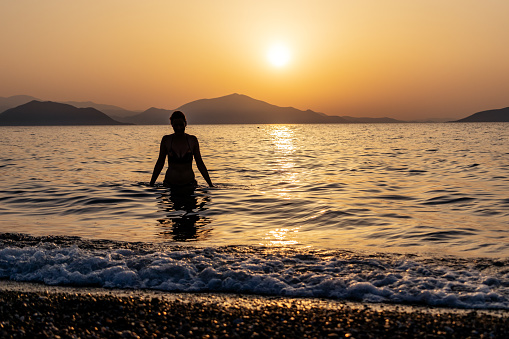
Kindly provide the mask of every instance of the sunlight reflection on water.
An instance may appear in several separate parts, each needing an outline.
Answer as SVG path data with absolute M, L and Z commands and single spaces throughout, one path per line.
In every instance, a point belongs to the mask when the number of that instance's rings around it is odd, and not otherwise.
M 298 227 L 293 229 L 283 228 L 277 228 L 266 233 L 266 237 L 263 239 L 269 241 L 267 242 L 260 243 L 260 245 L 269 246 L 284 246 L 295 245 L 299 243 L 298 241 L 294 239 L 296 235 L 293 233 L 298 233 Z

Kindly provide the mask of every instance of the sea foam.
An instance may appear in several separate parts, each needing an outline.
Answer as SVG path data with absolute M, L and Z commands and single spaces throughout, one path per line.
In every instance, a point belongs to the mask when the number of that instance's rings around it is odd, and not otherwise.
M 179 292 L 220 292 L 299 297 L 314 297 L 375 302 L 414 304 L 463 308 L 496 309 L 509 309 L 509 276 L 508 263 L 489 259 L 431 258 L 394 254 L 368 254 L 345 251 L 322 251 L 306 249 L 272 248 L 247 246 L 204 248 L 182 247 L 156 247 L 118 246 L 44 243 L 24 246 L 8 246 L 0 249 L 0 278 L 18 281 L 39 282 L 52 285 L 95 286 L 110 288 L 149 289 Z

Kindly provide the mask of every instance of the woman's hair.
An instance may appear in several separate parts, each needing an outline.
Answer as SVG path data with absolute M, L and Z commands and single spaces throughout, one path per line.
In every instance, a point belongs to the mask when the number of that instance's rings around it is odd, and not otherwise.
M 172 123 L 174 119 L 182 119 L 187 125 L 187 121 L 185 116 L 183 112 L 179 111 L 174 111 L 170 117 L 170 120 Z

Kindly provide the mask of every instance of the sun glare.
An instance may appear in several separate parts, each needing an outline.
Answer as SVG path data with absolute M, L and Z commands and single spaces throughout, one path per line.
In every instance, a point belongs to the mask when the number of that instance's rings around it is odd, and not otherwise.
M 289 49 L 285 46 L 280 44 L 276 45 L 274 45 L 268 50 L 267 57 L 269 61 L 273 66 L 278 67 L 282 67 L 286 65 L 287 65 L 290 60 L 290 53 Z

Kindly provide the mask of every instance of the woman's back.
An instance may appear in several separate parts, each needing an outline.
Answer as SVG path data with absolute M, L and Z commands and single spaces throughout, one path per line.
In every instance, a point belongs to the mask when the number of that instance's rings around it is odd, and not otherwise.
M 161 140 L 159 156 L 154 169 L 150 183 L 151 187 L 155 182 L 163 168 L 167 157 L 168 161 L 168 169 L 165 175 L 164 185 L 169 186 L 178 186 L 197 185 L 192 167 L 193 157 L 197 167 L 209 186 L 213 186 L 209 176 L 208 171 L 201 157 L 198 139 L 194 136 L 185 133 L 187 122 L 184 114 L 179 111 L 175 111 L 170 118 L 171 124 L 175 133 L 169 135 L 165 135 Z
M 193 153 L 193 149 L 192 145 L 194 140 L 196 137 L 184 133 L 182 134 L 171 134 L 162 139 L 165 145 L 168 162 L 168 169 L 165 176 L 164 183 L 167 186 L 171 186 L 194 185 L 196 182 L 194 173 L 192 169 Z

